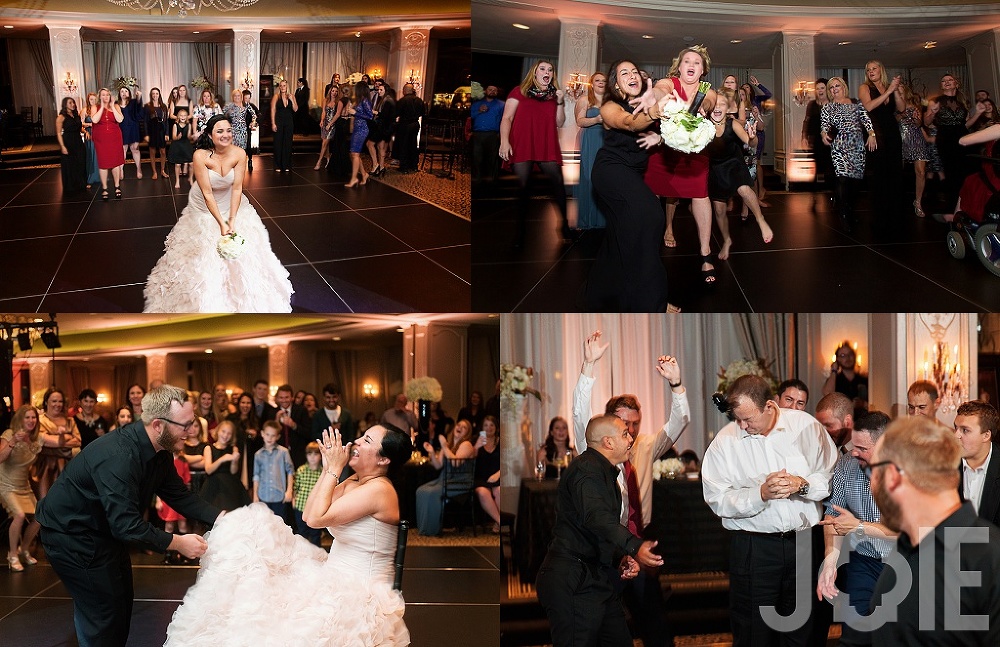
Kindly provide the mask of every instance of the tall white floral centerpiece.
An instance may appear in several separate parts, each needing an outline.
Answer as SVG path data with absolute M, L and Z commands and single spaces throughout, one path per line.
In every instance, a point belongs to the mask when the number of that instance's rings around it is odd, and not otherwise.
M 422 431 L 426 432 L 429 425 L 432 403 L 441 401 L 443 394 L 442 388 L 438 380 L 432 377 L 422 377 L 409 380 L 404 389 L 408 401 L 416 401 L 419 426 Z
M 521 423 L 525 406 L 526 395 L 530 394 L 540 399 L 540 393 L 529 386 L 534 375 L 532 368 L 514 364 L 506 363 L 501 365 L 501 474 L 502 495 L 506 493 L 515 498 L 522 478 L 526 473 L 525 450 L 522 438 Z

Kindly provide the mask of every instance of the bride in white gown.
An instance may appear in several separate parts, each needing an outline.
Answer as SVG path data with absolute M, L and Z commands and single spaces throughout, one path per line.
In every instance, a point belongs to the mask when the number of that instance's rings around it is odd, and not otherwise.
M 292 288 L 286 271 L 271 249 L 268 232 L 241 189 L 248 164 L 245 151 L 233 145 L 232 124 L 224 114 L 210 119 L 194 154 L 192 169 L 196 181 L 190 190 L 188 204 L 165 241 L 165 254 L 159 259 L 147 280 L 144 312 L 171 313 L 204 312 L 290 312 Z M 246 241 L 238 258 L 224 260 L 216 248 L 220 238 L 235 231 Z
M 195 585 L 190 588 L 168 627 L 165 647 L 266 645 L 270 647 L 397 647 L 409 645 L 409 633 L 403 621 L 404 602 L 401 594 L 393 589 L 393 562 L 399 516 L 398 501 L 388 474 L 391 468 L 400 468 L 410 456 L 411 442 L 405 434 L 374 425 L 353 445 L 342 446 L 339 432 L 323 432 L 323 472 L 308 500 L 303 516 L 311 527 L 328 527 L 334 539 L 329 555 L 300 536 L 292 536 L 290 528 L 261 502 L 226 514 L 207 535 L 208 544 Z M 340 484 L 337 477 L 349 461 L 356 474 Z

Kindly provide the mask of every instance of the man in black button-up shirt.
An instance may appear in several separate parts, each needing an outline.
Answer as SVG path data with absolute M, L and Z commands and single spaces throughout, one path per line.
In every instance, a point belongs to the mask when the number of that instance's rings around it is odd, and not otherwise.
M 588 425 L 586 435 L 588 448 L 564 471 L 558 487 L 557 517 L 552 540 L 536 581 L 538 597 L 548 616 L 554 645 L 632 645 L 632 640 L 626 623 L 620 595 L 615 586 L 615 568 L 625 580 L 635 577 L 641 564 L 649 567 L 662 565 L 662 557 L 651 552 L 656 542 L 643 540 L 635 536 L 622 524 L 623 506 L 621 491 L 617 483 L 618 467 L 628 456 L 632 443 L 624 422 L 615 416 L 605 415 L 593 418 Z
M 149 391 L 142 399 L 143 419 L 99 438 L 71 461 L 39 505 L 36 516 L 42 527 L 41 539 L 48 559 L 74 599 L 74 618 L 80 647 L 125 645 L 128 637 L 133 599 L 132 575 L 128 544 L 159 551 L 175 550 L 190 558 L 201 557 L 208 545 L 198 534 L 174 535 L 162 531 L 143 519 L 143 511 L 155 494 L 186 517 L 213 524 L 222 512 L 188 490 L 175 470 L 171 451 L 182 442 L 189 427 L 198 422 L 184 390 L 167 385 Z

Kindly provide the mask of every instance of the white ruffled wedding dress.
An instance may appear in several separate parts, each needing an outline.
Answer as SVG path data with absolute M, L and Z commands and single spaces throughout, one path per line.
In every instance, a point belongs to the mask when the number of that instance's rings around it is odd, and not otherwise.
M 291 312 L 291 295 L 293 291 L 288 274 L 271 249 L 268 232 L 244 193 L 237 215 L 235 229 L 245 240 L 245 248 L 238 258 L 227 261 L 218 255 L 217 246 L 221 234 L 219 225 L 208 209 L 200 187 L 196 182 L 191 189 L 187 206 L 166 239 L 164 255 L 157 262 L 146 282 L 144 313 L 228 312 Z M 235 174 L 235 168 L 224 177 L 214 170 L 208 170 L 212 191 L 221 214 L 228 217 Z
M 409 644 L 409 633 L 403 621 L 404 603 L 402 595 L 392 587 L 397 528 L 368 516 L 329 530 L 336 537 L 329 554 L 297 535 L 263 504 L 258 502 L 226 514 L 207 536 L 208 544 L 196 582 L 188 591 L 168 627 L 165 647 L 190 647 L 194 645 L 245 647 L 252 644 L 270 647 L 401 647 Z

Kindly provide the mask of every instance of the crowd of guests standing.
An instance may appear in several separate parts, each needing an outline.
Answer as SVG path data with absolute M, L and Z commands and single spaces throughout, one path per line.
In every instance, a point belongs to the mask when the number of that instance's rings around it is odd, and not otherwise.
M 342 403 L 339 385 L 325 384 L 321 397 L 286 384 L 278 387 L 272 399 L 269 383 L 261 378 L 245 391 L 230 392 L 222 385 L 189 394 L 197 419 L 187 430 L 185 442 L 174 452 L 174 465 L 185 484 L 212 504 L 226 511 L 261 500 L 301 535 L 319 546 L 321 533 L 301 521 L 305 502 L 322 469 L 319 442 L 325 429 L 339 430 L 344 443 L 356 440 L 375 424 L 392 425 L 410 435 L 415 450 L 429 456 L 438 469 L 446 469 L 450 458 L 470 458 L 475 464 L 475 485 L 482 508 L 494 522 L 499 522 L 499 412 L 495 402 L 485 403 L 481 393 L 475 390 L 455 421 L 437 404 L 424 431 L 403 394 L 398 396 L 394 405 L 380 416 L 370 410 L 358 420 Z M 141 419 L 144 388 L 136 383 L 127 388 L 121 403 L 113 410 L 91 389 L 84 389 L 72 403 L 61 389 L 53 387 L 44 392 L 40 409 L 26 403 L 15 411 L 8 430 L 0 436 L 0 501 L 10 518 L 7 564 L 13 572 L 37 563 L 31 552 L 39 527 L 34 517 L 36 503 L 44 498 L 69 461 L 96 439 Z M 160 500 L 150 501 L 147 514 L 160 517 L 168 531 L 192 532 L 205 530 L 186 520 Z M 434 527 L 423 526 L 429 535 L 439 533 L 440 488 L 435 501 L 428 501 L 424 516 L 433 519 Z M 184 561 L 178 554 L 167 554 L 168 563 Z
M 253 103 L 251 91 L 234 89 L 228 103 L 209 88 L 203 88 L 195 99 L 184 84 L 164 95 L 158 87 L 151 88 L 145 104 L 138 87 L 120 87 L 116 96 L 107 87 L 87 94 L 85 105 L 79 107 L 72 97 L 64 98 L 55 125 L 61 153 L 61 170 L 64 190 L 71 193 L 100 186 L 102 200 L 121 199 L 126 157 L 131 156 L 138 180 L 144 178 L 140 142 L 147 144 L 152 179 L 169 178 L 168 163 L 172 165 L 176 188 L 180 188 L 182 178 L 189 178 L 194 146 L 212 115 L 226 114 L 233 124 L 234 144 L 248 153 L 248 170 L 253 171 L 253 152 L 259 152 L 259 130 L 263 122 L 261 108 Z M 384 79 L 365 76 L 356 84 L 340 83 L 340 74 L 334 74 L 324 93 L 319 125 L 309 116 L 309 84 L 301 77 L 294 92 L 290 92 L 287 80 L 281 79 L 267 107 L 273 133 L 275 172 L 291 172 L 292 135 L 320 133 L 321 149 L 314 171 L 334 163 L 333 171 L 339 176 L 351 176 L 348 187 L 366 183 L 369 173 L 362 164 L 360 154 L 366 149 L 372 160 L 371 176 L 385 175 L 392 159 L 398 160 L 399 173 L 411 173 L 417 170 L 417 140 L 419 121 L 427 109 L 411 84 L 404 85 L 400 99 Z

